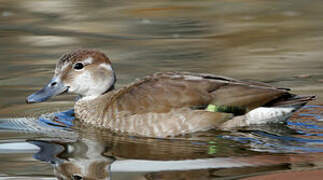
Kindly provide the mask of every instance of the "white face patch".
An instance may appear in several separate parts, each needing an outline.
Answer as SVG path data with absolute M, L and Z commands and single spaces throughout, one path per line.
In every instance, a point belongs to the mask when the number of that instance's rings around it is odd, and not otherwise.
M 89 90 L 92 85 L 93 87 L 93 80 L 91 75 L 90 72 L 85 72 L 74 78 L 70 86 L 69 91 L 70 92 L 79 94 L 84 96 L 85 95 L 86 95 Z
M 94 63 L 93 62 L 93 58 L 91 57 L 89 57 L 87 58 L 82 61 L 85 65 L 90 64 Z
M 91 99 L 96 97 L 102 94 L 108 90 L 115 82 L 115 76 L 113 71 L 111 65 L 105 63 L 101 63 L 103 64 L 98 65 L 98 69 L 85 70 L 73 78 L 73 79 L 70 85 L 69 92 L 78 94 L 82 96 L 83 96 L 82 100 L 87 99 Z
M 112 69 L 111 65 L 104 63 L 103 63 L 99 65 L 100 67 L 104 68 L 109 71 L 112 71 Z

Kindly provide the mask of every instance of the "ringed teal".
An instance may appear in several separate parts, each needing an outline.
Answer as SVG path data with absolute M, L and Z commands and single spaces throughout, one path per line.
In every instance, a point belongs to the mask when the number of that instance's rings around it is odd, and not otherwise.
M 115 132 L 126 133 L 132 135 L 154 137 L 167 137 L 208 130 L 212 128 L 219 128 L 223 129 L 254 124 L 282 121 L 287 118 L 296 110 L 315 98 L 314 96 L 299 96 L 289 93 L 289 89 L 276 87 L 260 82 L 242 81 L 226 77 L 210 74 L 182 72 L 159 72 L 145 77 L 120 89 L 115 89 L 116 76 L 109 59 L 105 54 L 96 50 L 78 49 L 65 54 L 58 61 L 53 78 L 44 88 L 27 97 L 26 102 L 33 103 L 45 101 L 51 97 L 67 92 L 82 96 L 74 105 L 75 117 L 84 123 L 99 127 L 107 128 Z

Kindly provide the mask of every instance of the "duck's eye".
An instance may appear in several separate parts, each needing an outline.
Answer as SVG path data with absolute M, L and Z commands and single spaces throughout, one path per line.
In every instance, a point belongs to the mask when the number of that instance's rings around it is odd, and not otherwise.
M 83 69 L 84 65 L 81 63 L 77 63 L 74 65 L 74 69 L 78 70 Z

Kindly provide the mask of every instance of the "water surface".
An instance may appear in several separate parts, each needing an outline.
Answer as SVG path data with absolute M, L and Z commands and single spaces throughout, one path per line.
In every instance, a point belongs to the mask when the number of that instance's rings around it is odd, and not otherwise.
M 211 179 L 219 177 L 236 178 L 251 176 L 279 170 L 322 168 L 320 164 L 322 157 L 322 108 L 309 106 L 300 115 L 289 122 L 288 126 L 278 125 L 274 126 L 254 127 L 233 132 L 220 132 L 214 131 L 181 137 L 174 140 L 162 140 L 121 136 L 100 130 L 87 128 L 78 125 L 73 129 L 60 129 L 33 124 L 41 114 L 71 109 L 75 97 L 67 95 L 58 97 L 46 103 L 27 105 L 24 102 L 25 97 L 43 86 L 52 76 L 56 61 L 64 52 L 76 48 L 94 48 L 102 50 L 110 57 L 117 75 L 117 87 L 121 87 L 137 78 L 159 71 L 187 71 L 213 73 L 240 79 L 268 82 L 276 86 L 289 87 L 296 93 L 306 95 L 318 95 L 318 100 L 310 104 L 322 104 L 323 96 L 323 64 L 322 60 L 323 30 L 323 3 L 319 0 L 287 0 L 283 1 L 249 0 L 217 0 L 193 1 L 189 0 L 171 1 L 143 1 L 137 2 L 101 0 L 97 1 L 83 0 L 64 1 L 34 0 L 27 1 L 11 0 L 3 0 L 0 4 L 0 113 L 1 120 L 0 143 L 0 176 L 32 178 L 54 178 L 56 174 L 72 173 L 56 169 L 52 165 L 70 163 L 66 169 L 73 169 L 71 164 L 76 165 L 84 162 L 100 160 L 101 166 L 111 164 L 112 178 L 117 179 L 190 179 Z M 90 159 L 86 153 L 89 146 L 99 147 L 91 151 Z M 18 123 L 13 123 L 7 118 L 23 118 L 29 119 L 15 119 Z M 68 147 L 81 150 L 79 152 L 67 151 Z M 176 169 L 166 169 L 162 167 L 180 167 Z M 45 149 L 56 149 L 49 153 Z M 103 178 L 102 174 L 92 172 Z M 37 152 L 41 149 L 48 153 Z M 192 165 L 185 169 L 187 163 Z

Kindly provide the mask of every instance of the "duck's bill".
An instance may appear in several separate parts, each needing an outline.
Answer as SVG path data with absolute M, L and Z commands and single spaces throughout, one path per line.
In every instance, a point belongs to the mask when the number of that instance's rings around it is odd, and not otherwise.
M 59 95 L 63 93 L 68 91 L 68 87 L 66 86 L 61 82 L 57 81 L 54 79 L 53 79 L 43 88 L 40 90 L 32 94 L 26 98 L 26 103 L 36 103 L 45 101 L 54 96 Z

